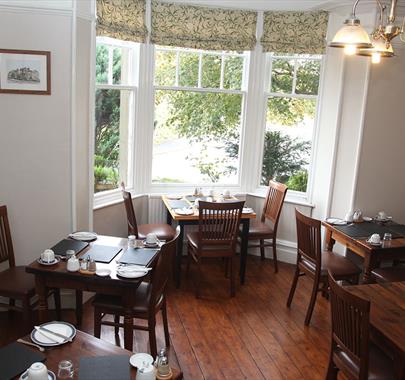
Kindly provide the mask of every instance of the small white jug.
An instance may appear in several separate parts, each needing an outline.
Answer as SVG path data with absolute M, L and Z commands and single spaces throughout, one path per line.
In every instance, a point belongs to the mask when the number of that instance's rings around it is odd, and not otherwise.
M 68 261 L 67 262 L 67 270 L 71 272 L 74 272 L 79 271 L 80 267 L 80 263 L 78 259 L 75 255 L 72 255 Z

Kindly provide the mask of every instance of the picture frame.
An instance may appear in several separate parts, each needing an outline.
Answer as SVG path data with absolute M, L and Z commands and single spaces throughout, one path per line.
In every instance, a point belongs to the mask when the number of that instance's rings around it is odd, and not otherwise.
M 51 53 L 47 51 L 21 50 L 9 49 L 0 49 L 0 93 L 15 94 L 51 95 Z

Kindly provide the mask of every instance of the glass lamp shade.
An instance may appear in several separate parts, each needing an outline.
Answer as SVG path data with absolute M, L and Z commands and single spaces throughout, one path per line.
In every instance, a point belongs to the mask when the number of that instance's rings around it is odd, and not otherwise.
M 352 46 L 358 49 L 367 48 L 372 48 L 372 46 L 369 35 L 363 27 L 358 23 L 351 22 L 348 19 L 344 26 L 340 28 L 329 45 L 332 47 L 345 48 L 349 46 Z
M 386 43 L 383 39 L 379 39 L 377 40 L 373 40 L 373 47 L 371 48 L 363 49 L 359 49 L 356 55 L 367 56 L 371 57 L 377 54 L 379 54 L 381 58 L 382 57 L 393 57 L 394 53 L 393 48 L 391 44 L 388 44 L 388 48 Z

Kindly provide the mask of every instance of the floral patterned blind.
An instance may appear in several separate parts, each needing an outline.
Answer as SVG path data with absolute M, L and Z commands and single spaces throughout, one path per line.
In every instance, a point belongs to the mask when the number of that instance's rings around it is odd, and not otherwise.
M 322 12 L 264 12 L 264 19 L 263 35 L 261 39 L 261 44 L 263 45 L 264 51 L 269 52 L 299 54 L 324 54 L 326 46 L 326 37 L 329 13 L 320 11 Z
M 97 35 L 110 37 L 122 40 L 137 42 L 145 42 L 147 34 L 147 29 L 145 25 L 145 0 L 97 0 Z
M 256 43 L 256 26 L 257 14 L 251 11 L 233 10 L 195 6 L 182 5 L 152 1 L 152 19 L 151 42 L 160 45 L 212 50 L 232 50 L 241 51 L 253 49 Z

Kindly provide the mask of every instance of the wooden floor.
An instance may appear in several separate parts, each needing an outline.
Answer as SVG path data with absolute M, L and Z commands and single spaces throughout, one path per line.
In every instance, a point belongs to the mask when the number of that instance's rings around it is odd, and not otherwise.
M 182 369 L 185 379 L 193 380 L 204 379 L 304 379 L 315 380 L 324 378 L 328 356 L 330 333 L 329 303 L 319 295 L 310 327 L 304 327 L 304 317 L 309 300 L 311 281 L 305 278 L 300 279 L 291 310 L 285 306 L 292 278 L 293 266 L 284 263 L 279 264 L 279 273 L 275 275 L 270 259 L 262 263 L 257 257 L 249 257 L 246 284 L 237 288 L 236 298 L 229 298 L 229 281 L 224 277 L 222 264 L 215 262 L 205 264 L 204 278 L 201 289 L 202 299 L 195 299 L 191 280 L 184 279 L 180 290 L 170 288 L 168 298 L 168 314 L 172 348 L 170 352 L 171 364 Z M 2 314 L 0 329 L 1 334 L 0 345 L 21 335 L 16 319 L 11 320 Z M 134 351 L 138 352 L 148 350 L 148 333 L 136 331 L 134 341 Z M 82 330 L 92 333 L 93 329 L 92 312 L 91 306 L 86 304 Z M 112 328 L 104 326 L 101 337 L 112 342 L 116 341 Z M 158 347 L 163 346 L 163 332 L 160 316 L 158 322 Z M 69 321 L 73 316 L 73 312 L 65 312 L 64 318 Z M 122 331 L 117 343 L 123 344 Z

